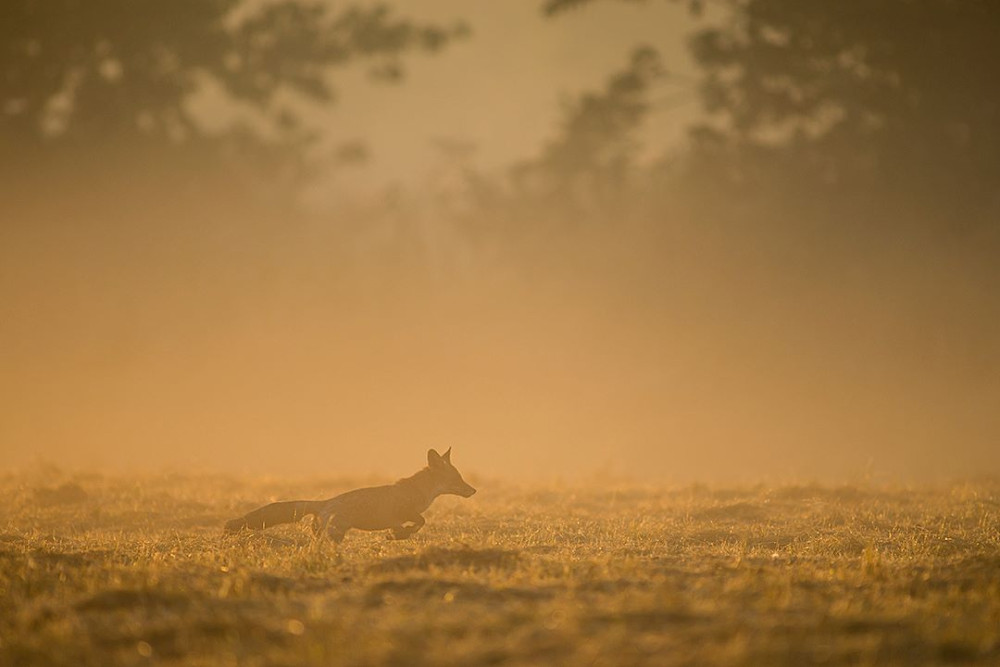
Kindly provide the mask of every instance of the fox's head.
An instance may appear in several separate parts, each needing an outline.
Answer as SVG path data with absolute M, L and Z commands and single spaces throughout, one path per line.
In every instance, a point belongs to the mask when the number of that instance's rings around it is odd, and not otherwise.
M 428 450 L 428 465 L 442 493 L 458 495 L 464 497 L 469 497 L 476 493 L 476 489 L 465 482 L 460 473 L 452 464 L 450 458 L 451 447 L 442 456 L 433 449 Z

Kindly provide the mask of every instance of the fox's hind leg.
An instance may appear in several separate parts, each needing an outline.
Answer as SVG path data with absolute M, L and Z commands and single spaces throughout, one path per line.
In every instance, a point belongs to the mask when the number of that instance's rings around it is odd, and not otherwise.
M 314 534 L 317 538 L 321 538 L 324 534 L 337 544 L 342 541 L 347 531 L 351 526 L 345 525 L 342 521 L 338 522 L 337 517 L 331 513 L 322 512 L 315 514 L 312 526 Z
M 391 535 L 388 539 L 399 540 L 408 538 L 422 528 L 425 523 L 425 519 L 419 514 L 415 514 L 413 518 L 409 519 L 399 526 L 391 528 Z
M 343 539 L 349 527 L 345 526 L 340 526 L 335 523 L 331 523 L 328 527 L 326 533 L 329 538 L 335 543 L 339 544 Z

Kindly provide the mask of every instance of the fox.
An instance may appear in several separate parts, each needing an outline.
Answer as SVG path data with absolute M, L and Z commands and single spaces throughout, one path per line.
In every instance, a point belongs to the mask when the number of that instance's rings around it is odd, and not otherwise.
M 442 455 L 432 448 L 427 452 L 427 466 L 410 476 L 399 480 L 393 484 L 355 489 L 325 500 L 298 500 L 274 502 L 225 523 L 225 533 L 232 534 L 245 530 L 260 530 L 277 525 L 297 522 L 307 516 L 312 516 L 312 530 L 318 539 L 325 533 L 335 544 L 341 542 L 348 530 L 357 529 L 367 531 L 389 530 L 388 539 L 400 540 L 409 538 L 426 524 L 423 513 L 438 495 L 451 494 L 469 498 L 478 491 L 467 483 L 451 461 L 451 447 Z

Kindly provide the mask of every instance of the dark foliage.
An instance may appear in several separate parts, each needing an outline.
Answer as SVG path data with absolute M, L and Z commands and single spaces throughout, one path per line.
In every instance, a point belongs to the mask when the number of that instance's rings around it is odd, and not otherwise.
M 751 0 L 732 3 L 733 17 L 724 27 L 704 30 L 692 39 L 693 55 L 705 71 L 704 104 L 722 122 L 705 124 L 694 132 L 710 171 L 733 186 L 809 196 L 850 194 L 865 201 L 883 201 L 905 196 L 942 216 L 987 222 L 989 210 L 996 211 L 996 186 L 1000 179 L 1000 36 L 1000 6 L 989 0 L 907 2 L 903 0 L 828 2 L 821 0 Z
M 400 56 L 416 49 L 435 51 L 461 32 L 461 28 L 426 27 L 395 16 L 385 6 L 351 6 L 333 13 L 327 4 L 296 0 L 262 3 L 239 0 L 178 0 L 167 2 L 116 0 L 9 0 L 0 7 L 0 164 L 12 167 L 43 154 L 81 156 L 89 161 L 109 152 L 158 156 L 181 150 L 196 152 L 201 160 L 227 154 L 264 163 L 297 155 L 311 137 L 300 121 L 301 102 L 330 103 L 334 97 L 330 70 L 360 59 L 370 62 L 373 75 L 393 80 L 401 73 Z M 249 120 L 221 131 L 208 132 L 190 110 L 193 98 L 208 87 L 219 91 L 229 106 L 244 110 Z

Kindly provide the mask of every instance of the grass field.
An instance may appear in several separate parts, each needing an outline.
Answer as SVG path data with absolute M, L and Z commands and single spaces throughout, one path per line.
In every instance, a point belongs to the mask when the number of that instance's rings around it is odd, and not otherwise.
M 470 479 L 480 490 L 472 499 L 442 498 L 426 513 L 428 525 L 410 541 L 388 542 L 381 533 L 351 532 L 341 546 L 314 541 L 304 524 L 233 537 L 222 536 L 222 522 L 267 500 L 322 497 L 376 480 L 261 480 L 192 476 L 119 477 L 42 475 L 37 473 L 0 476 L 0 665 L 420 665 L 609 665 L 1000 664 L 1000 481 L 911 488 L 788 486 L 654 488 L 645 486 L 515 486 Z

